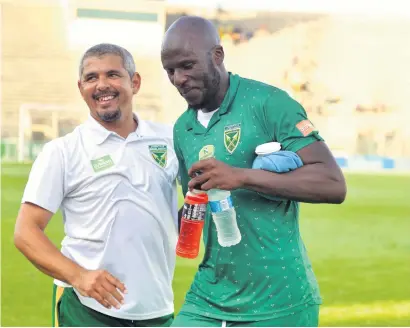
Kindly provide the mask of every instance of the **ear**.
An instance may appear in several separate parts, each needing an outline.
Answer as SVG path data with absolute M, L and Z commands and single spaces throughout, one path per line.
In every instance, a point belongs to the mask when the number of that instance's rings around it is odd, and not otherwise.
M 140 88 L 141 84 L 141 77 L 137 71 L 133 76 L 132 79 L 131 83 L 132 83 L 133 94 L 137 94 Z
M 78 80 L 77 85 L 79 90 L 82 97 L 83 98 L 84 98 L 83 91 L 83 89 L 82 84 L 80 80 Z
M 222 65 L 224 60 L 224 52 L 223 47 L 219 45 L 220 46 L 216 46 L 214 50 L 214 58 L 216 65 Z

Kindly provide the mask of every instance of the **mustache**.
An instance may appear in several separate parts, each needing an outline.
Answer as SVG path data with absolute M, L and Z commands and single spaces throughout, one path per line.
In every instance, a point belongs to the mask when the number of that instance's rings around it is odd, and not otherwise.
M 101 97 L 108 96 L 113 96 L 115 97 L 119 95 L 119 92 L 115 91 L 105 91 L 103 92 L 98 92 L 93 94 L 92 96 L 94 100 L 96 100 Z

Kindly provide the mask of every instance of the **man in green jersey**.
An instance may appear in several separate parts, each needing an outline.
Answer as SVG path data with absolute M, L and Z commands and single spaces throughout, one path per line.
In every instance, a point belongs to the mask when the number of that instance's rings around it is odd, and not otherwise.
M 345 200 L 346 188 L 344 178 L 331 153 L 308 118 L 302 106 L 280 89 L 227 72 L 224 66 L 224 53 L 216 30 L 210 22 L 199 17 L 185 16 L 176 21 L 166 33 L 161 54 L 163 66 L 171 82 L 185 99 L 189 107 L 179 118 L 174 127 L 174 146 L 179 161 L 182 187 L 184 193 L 198 185 L 204 190 L 214 189 L 231 190 L 242 241 L 233 247 L 222 247 L 218 244 L 215 225 L 209 215 L 206 220 L 204 230 L 205 255 L 188 293 L 184 304 L 173 325 L 178 326 L 317 326 L 321 300 L 317 283 L 299 231 L 299 202 L 318 203 L 341 203 Z M 251 169 L 257 145 L 273 141 L 280 142 L 282 149 L 297 153 L 303 161 L 304 166 L 286 174 Z M 199 161 L 199 152 L 212 145 L 215 157 Z M 272 197 L 279 197 L 287 201 L 274 201 Z M 203 174 L 195 176 L 199 170 Z

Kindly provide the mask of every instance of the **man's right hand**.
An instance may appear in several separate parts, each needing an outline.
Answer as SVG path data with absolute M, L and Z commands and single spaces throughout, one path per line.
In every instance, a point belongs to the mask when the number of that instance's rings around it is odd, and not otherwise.
M 86 270 L 70 259 L 63 255 L 49 239 L 45 234 L 44 231 L 53 214 L 53 213 L 37 205 L 27 202 L 22 204 L 17 218 L 14 236 L 14 242 L 16 246 L 36 267 L 49 276 L 73 286 L 82 296 L 93 298 L 107 308 L 115 307 L 119 309 L 124 299 L 123 294 L 127 292 L 124 284 L 107 272 L 103 270 Z
M 83 296 L 93 298 L 106 308 L 111 308 L 112 306 L 118 309 L 124 302 L 123 294 L 127 293 L 127 291 L 124 284 L 105 270 L 83 270 L 81 273 L 73 283 L 73 287 Z

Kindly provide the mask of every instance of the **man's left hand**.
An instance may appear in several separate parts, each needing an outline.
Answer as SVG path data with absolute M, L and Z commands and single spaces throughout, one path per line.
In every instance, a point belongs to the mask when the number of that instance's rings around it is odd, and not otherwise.
M 211 189 L 232 190 L 237 189 L 242 187 L 244 175 L 242 169 L 232 167 L 224 163 L 213 158 L 202 160 L 193 164 L 188 173 L 192 178 L 188 184 L 189 190 L 196 189 L 200 186 L 202 190 L 206 191 Z M 197 172 L 201 172 L 201 174 L 197 176 Z

